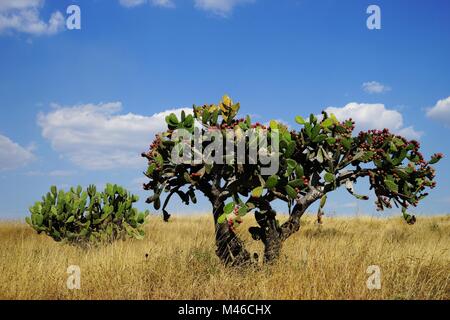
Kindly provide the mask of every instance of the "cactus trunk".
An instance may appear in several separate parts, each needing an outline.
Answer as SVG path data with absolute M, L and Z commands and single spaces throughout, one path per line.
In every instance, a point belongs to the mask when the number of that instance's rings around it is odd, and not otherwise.
M 214 205 L 214 220 L 215 226 L 216 248 L 217 246 L 216 252 L 217 256 L 221 259 L 224 264 L 234 266 L 239 266 L 246 265 L 251 263 L 251 257 L 249 252 L 245 249 L 243 241 L 237 236 L 227 223 L 218 223 L 218 218 L 223 214 L 224 204 L 222 203 L 218 203 Z

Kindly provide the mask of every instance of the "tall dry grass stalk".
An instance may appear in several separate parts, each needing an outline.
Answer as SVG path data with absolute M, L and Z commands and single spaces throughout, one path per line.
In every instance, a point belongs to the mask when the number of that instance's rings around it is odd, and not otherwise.
M 0 223 L 0 299 L 7 299 L 450 299 L 450 216 L 421 218 L 415 226 L 409 226 L 400 219 L 352 218 L 327 218 L 322 226 L 315 225 L 311 217 L 304 219 L 302 229 L 284 244 L 282 258 L 273 265 L 247 269 L 232 269 L 224 267 L 215 255 L 213 228 L 211 217 L 197 216 L 182 218 L 174 217 L 169 223 L 165 223 L 159 218 L 151 217 L 146 227 L 146 238 L 141 241 L 120 241 L 107 246 L 85 250 L 58 243 L 43 235 L 38 235 L 25 224 L 8 222 Z M 81 290 L 68 290 L 66 284 L 68 275 L 66 271 L 69 265 L 78 265 L 81 269 Z M 368 290 L 366 283 L 369 276 L 366 272 L 369 265 L 378 265 L 381 269 L 381 290 Z M 252 218 L 241 227 L 242 235 L 252 252 L 259 252 L 261 257 L 262 247 L 248 236 L 247 229 Z

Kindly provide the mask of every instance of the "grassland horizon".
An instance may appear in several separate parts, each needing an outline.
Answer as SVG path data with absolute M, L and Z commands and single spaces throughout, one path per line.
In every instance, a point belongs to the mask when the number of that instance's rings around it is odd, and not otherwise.
M 151 216 L 145 226 L 146 234 L 144 240 L 118 241 L 112 244 L 88 249 L 83 249 L 54 241 L 45 235 L 38 235 L 27 224 L 17 221 L 0 221 L 0 299 L 232 299 L 439 299 L 448 300 L 450 296 L 450 274 L 448 270 L 450 263 L 450 215 L 436 216 L 421 216 L 414 226 L 407 225 L 400 217 L 378 218 L 364 216 L 327 218 L 322 226 L 315 224 L 313 214 L 303 218 L 301 230 L 285 243 L 281 258 L 273 265 L 259 264 L 255 267 L 235 269 L 223 266 L 215 254 L 214 229 L 211 217 L 204 215 L 174 216 L 168 224 L 159 217 Z M 246 230 L 255 223 L 250 215 L 239 228 L 239 233 L 252 253 L 257 252 L 261 258 L 263 247 L 252 239 Z M 67 268 L 72 265 L 79 266 L 81 271 L 81 288 L 77 290 L 67 289 Z M 379 266 L 381 273 L 381 289 L 370 290 L 367 285 L 368 266 Z

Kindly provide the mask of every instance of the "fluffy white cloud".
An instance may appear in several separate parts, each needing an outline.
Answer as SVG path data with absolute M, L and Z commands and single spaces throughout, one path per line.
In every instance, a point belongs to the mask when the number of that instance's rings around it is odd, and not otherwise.
M 133 7 L 141 5 L 147 2 L 145 1 L 147 0 L 119 0 L 119 2 L 122 6 L 127 7 Z
M 237 5 L 245 4 L 254 2 L 254 0 L 195 0 L 195 7 L 207 11 L 209 11 L 217 15 L 224 16 L 228 16 L 233 10 Z
M 391 88 L 390 87 L 380 83 L 376 81 L 369 81 L 371 82 L 367 82 L 363 83 L 362 87 L 364 91 L 368 93 L 373 94 L 383 93 L 391 90 Z
M 151 3 L 155 6 L 171 8 L 176 6 L 175 5 L 171 0 L 151 0 Z
M 178 109 L 165 111 L 151 116 L 146 116 L 129 113 L 120 114 L 123 105 L 119 102 L 100 104 L 89 104 L 66 107 L 54 105 L 54 110 L 46 114 L 38 114 L 38 123 L 42 130 L 42 135 L 51 142 L 52 147 L 63 156 L 80 167 L 93 170 L 131 167 L 135 168 L 142 167 L 144 161 L 140 154 L 146 151 L 155 134 L 166 129 L 165 117 L 172 112 L 178 115 L 184 110 L 189 113 L 191 109 Z
M 14 142 L 7 137 L 0 134 L 0 171 L 7 170 L 15 169 L 23 166 L 35 159 L 35 157 L 32 152 L 31 148 L 25 148 Z
M 220 16 L 226 17 L 230 15 L 235 7 L 238 5 L 254 2 L 256 0 L 194 0 L 194 6 L 201 10 L 207 11 Z M 125 7 L 134 7 L 149 3 L 155 6 L 171 8 L 176 6 L 173 0 L 119 0 L 120 4 Z
M 406 137 L 410 139 L 419 139 L 423 132 L 416 131 L 412 126 L 405 127 L 402 114 L 395 110 L 390 110 L 385 107 L 384 104 L 372 104 L 356 103 L 352 102 L 341 108 L 329 107 L 325 110 L 330 113 L 334 113 L 340 121 L 351 118 L 355 121 L 356 131 L 374 129 L 382 129 L 387 128 L 392 132 Z
M 39 171 L 29 171 L 25 173 L 25 175 L 30 176 L 41 176 L 60 177 L 66 177 L 71 176 L 76 174 L 76 172 L 75 171 L 63 170 L 54 170 L 49 172 Z
M 25 9 L 31 7 L 37 7 L 42 5 L 44 1 L 42 0 L 1 0 L 0 3 L 0 11 L 2 11 L 14 9 Z
M 62 30 L 65 22 L 64 17 L 60 11 L 56 11 L 52 13 L 48 22 L 45 21 L 40 18 L 40 10 L 44 4 L 44 0 L 0 0 L 0 33 L 15 32 L 20 32 L 35 35 L 52 35 Z
M 54 170 L 49 172 L 49 176 L 54 177 L 66 177 L 74 175 L 75 173 L 74 171 L 64 170 Z
M 119 0 L 119 2 L 122 6 L 130 8 L 131 7 L 135 7 L 144 4 L 149 3 L 153 5 L 153 6 L 171 8 L 175 6 L 175 4 L 170 0 Z
M 436 104 L 436 105 L 431 108 L 427 110 L 427 116 L 432 119 L 443 123 L 448 126 L 450 126 L 450 96 L 445 99 L 439 100 Z

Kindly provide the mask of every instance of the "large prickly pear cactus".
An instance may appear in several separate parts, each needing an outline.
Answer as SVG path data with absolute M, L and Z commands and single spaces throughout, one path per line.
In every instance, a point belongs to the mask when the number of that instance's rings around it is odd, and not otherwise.
M 31 216 L 26 218 L 27 223 L 39 233 L 45 233 L 57 241 L 65 241 L 76 244 L 107 242 L 127 236 L 140 240 L 144 235 L 143 225 L 149 212 L 139 212 L 132 204 L 138 201 L 138 196 L 132 195 L 123 188 L 116 185 L 108 184 L 103 192 L 97 192 L 96 187 L 92 185 L 83 191 L 81 185 L 66 192 L 52 186 L 50 192 L 43 196 L 42 201 L 37 202 L 30 208 Z
M 154 204 L 155 209 L 162 209 L 165 221 L 170 218 L 167 207 L 172 195 L 178 195 L 184 203 L 196 202 L 196 191 L 203 193 L 212 204 L 216 235 L 217 254 L 225 263 L 236 265 L 248 263 L 251 258 L 235 231 L 244 216 L 253 211 L 258 225 L 249 229 L 253 239 L 262 241 L 265 248 L 264 257 L 266 261 L 275 260 L 279 255 L 282 243 L 300 229 L 300 218 L 313 203 L 320 201 L 318 219 L 321 223 L 328 193 L 342 187 L 359 200 L 369 200 L 368 196 L 357 194 L 354 186 L 357 181 L 367 179 L 374 193 L 377 209 L 381 210 L 395 205 L 401 210 L 406 221 L 412 225 L 417 219 L 406 212 L 408 208 L 417 204 L 428 195 L 427 191 L 435 187 L 435 170 L 432 166 L 442 158 L 443 154 L 434 154 L 428 162 L 423 158 L 418 141 L 410 141 L 387 130 L 370 130 L 354 135 L 355 124 L 351 119 L 338 119 L 332 114 L 311 115 L 307 118 L 296 116 L 297 130 L 290 130 L 282 123 L 273 120 L 268 127 L 257 123 L 253 124 L 248 116 L 244 119 L 237 119 L 240 103 L 234 103 L 227 95 L 218 104 L 194 106 L 192 115 L 182 114 L 180 121 L 174 113 L 167 117 L 168 130 L 158 135 L 148 151 L 142 155 L 148 159 L 148 170 L 144 173 L 150 181 L 144 185 L 144 189 L 154 192 L 146 201 Z M 209 162 L 209 154 L 204 152 L 200 161 L 196 161 L 197 151 L 195 145 L 199 145 L 206 151 L 213 143 L 211 139 L 202 139 L 197 144 L 196 131 L 202 136 L 212 132 L 221 134 L 215 141 L 220 141 L 224 150 L 228 144 L 238 151 L 240 145 L 246 152 L 244 164 L 235 161 Z M 258 161 L 249 161 L 253 158 L 248 152 L 255 143 L 254 132 L 266 135 L 270 145 L 259 150 Z M 276 172 L 264 173 L 260 156 L 268 152 L 276 156 L 278 165 Z M 274 200 L 282 200 L 288 204 L 289 216 L 281 221 L 271 205 Z M 184 154 L 184 146 L 188 146 L 193 151 L 185 153 L 192 156 L 189 161 L 179 162 L 173 161 L 173 155 Z M 187 138 L 175 134 L 182 128 L 192 134 Z M 227 160 L 231 155 L 225 151 L 217 160 Z M 164 199 L 162 193 L 169 193 Z

